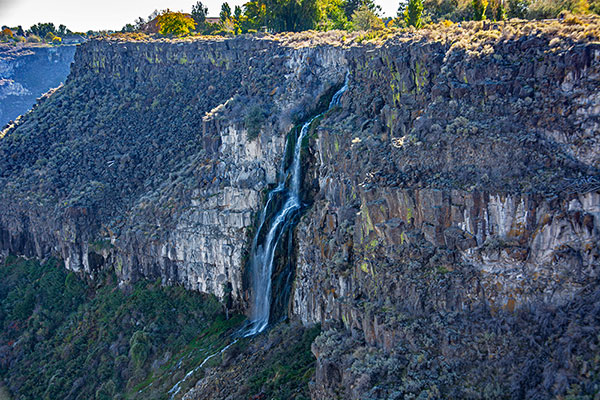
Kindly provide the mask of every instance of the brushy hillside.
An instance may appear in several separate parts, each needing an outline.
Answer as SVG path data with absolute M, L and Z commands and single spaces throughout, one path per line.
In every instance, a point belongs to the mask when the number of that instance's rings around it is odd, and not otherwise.
M 179 398 L 205 374 L 212 374 L 225 366 L 247 365 L 243 370 L 237 370 L 235 385 L 228 389 L 243 393 L 249 397 L 261 394 L 270 398 L 308 398 L 308 381 L 314 370 L 314 358 L 310 353 L 310 344 L 320 330 L 305 331 L 302 327 L 287 328 L 283 326 L 275 329 L 271 335 L 255 339 L 242 339 L 222 355 L 219 351 L 234 340 L 231 336 L 242 325 L 243 317 L 236 315 L 226 320 L 221 304 L 214 297 L 188 292 L 182 288 L 162 287 L 159 282 L 140 282 L 128 290 L 119 289 L 111 275 L 94 287 L 89 286 L 55 260 L 44 262 L 8 257 L 0 267 L 0 377 L 6 384 L 6 388 L 0 388 L 0 397 L 9 390 L 13 399 L 156 399 Z M 214 389 L 204 398 L 222 398 Z M 196 369 L 207 357 L 216 353 L 202 368 Z

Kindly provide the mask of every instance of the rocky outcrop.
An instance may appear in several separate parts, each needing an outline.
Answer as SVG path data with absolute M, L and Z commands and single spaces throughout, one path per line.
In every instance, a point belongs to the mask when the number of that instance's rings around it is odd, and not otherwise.
M 75 51 L 76 46 L 38 47 L 31 46 L 17 47 L 5 45 L 0 45 L 0 100 L 3 104 L 0 108 L 0 126 L 3 126 L 30 110 L 35 103 L 37 98 L 49 90 L 57 87 L 67 79 Z
M 593 43 L 558 47 L 550 45 L 551 36 L 537 34 L 515 40 L 492 40 L 485 43 L 393 42 L 365 51 L 354 49 L 349 52 L 350 88 L 342 101 L 343 107 L 324 118 L 311 145 L 317 165 L 312 166 L 307 179 L 319 183 L 315 203 L 297 227 L 298 263 L 292 312 L 307 323 L 335 321 L 345 328 L 335 341 L 325 339 L 314 350 L 318 360 L 314 398 L 395 398 L 392 394 L 406 372 L 385 374 L 376 368 L 387 361 L 384 353 L 399 353 L 418 340 L 418 333 L 408 334 L 401 317 L 421 318 L 438 314 L 445 322 L 449 312 L 467 315 L 483 305 L 492 314 L 530 310 L 532 303 L 562 307 L 578 299 L 588 289 L 597 287 L 600 269 L 600 200 L 598 167 L 596 95 L 588 90 L 599 86 L 600 49 Z M 362 345 L 366 352 L 381 351 L 380 359 L 355 356 Z M 461 346 L 448 360 L 469 360 Z M 388 379 L 380 393 L 366 391 L 384 381 Z M 433 329 L 431 321 L 420 321 L 421 329 Z M 462 325 L 448 322 L 449 329 L 462 330 Z M 342 351 L 344 340 L 356 341 Z
M 321 95 L 344 79 L 345 62 L 339 47 L 293 48 L 271 40 L 241 38 L 221 41 L 169 42 L 127 42 L 116 40 L 92 41 L 80 47 L 67 83 L 9 131 L 2 143 L 2 193 L 7 205 L 0 215 L 2 249 L 32 256 L 60 255 L 69 269 L 93 275 L 100 268 L 111 265 L 124 283 L 144 277 L 182 284 L 188 288 L 223 296 L 227 289 L 238 304 L 243 301 L 243 267 L 248 246 L 248 231 L 253 228 L 255 215 L 261 205 L 263 189 L 276 182 L 277 169 L 285 149 L 285 136 L 294 123 L 310 113 Z M 258 138 L 248 134 L 249 129 L 257 130 Z
M 568 393 L 592 394 L 598 371 L 590 366 L 597 354 L 597 298 L 599 258 L 600 156 L 597 128 L 600 55 L 595 23 L 471 23 L 416 32 L 369 33 L 348 39 L 340 33 L 140 42 L 106 38 L 79 46 L 68 82 L 5 132 L 0 149 L 0 249 L 32 256 L 60 255 L 69 269 L 93 275 L 100 268 L 111 267 L 124 285 L 143 277 L 232 298 L 241 309 L 248 306 L 244 268 L 256 215 L 285 155 L 285 134 L 314 114 L 318 103 L 349 74 L 349 87 L 339 106 L 325 113 L 312 125 L 304 154 L 303 200 L 307 206 L 294 235 L 297 268 L 289 315 L 308 325 L 321 321 L 325 330 L 312 347 L 318 364 L 311 391 L 314 398 L 455 398 L 550 397 Z M 544 345 L 565 362 L 545 362 Z M 499 376 L 508 377 L 496 386 L 486 384 Z M 520 351 L 532 343 L 536 344 L 534 353 Z M 211 390 L 212 383 L 204 382 L 197 390 Z M 573 331 L 577 339 L 565 345 Z

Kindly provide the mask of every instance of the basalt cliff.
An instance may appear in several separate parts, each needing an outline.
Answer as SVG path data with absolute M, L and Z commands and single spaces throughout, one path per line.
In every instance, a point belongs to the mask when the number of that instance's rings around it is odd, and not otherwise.
M 3 126 L 29 110 L 40 96 L 64 82 L 68 74 L 72 62 L 76 47 L 72 45 L 67 45 L 54 47 L 38 45 L 27 45 L 11 46 L 4 44 L 0 46 L 0 100 L 3 104 L 0 108 L 0 125 Z
M 281 252 L 273 274 L 273 298 L 289 284 L 290 299 L 282 313 L 306 325 L 321 324 L 322 332 L 311 347 L 318 363 L 310 388 L 312 398 L 550 398 L 572 394 L 592 397 L 600 392 L 600 172 L 600 48 L 597 22 L 471 23 L 428 30 L 345 36 L 340 32 L 216 39 L 131 41 L 116 37 L 91 41 L 78 47 L 68 80 L 61 88 L 39 100 L 34 109 L 0 134 L 0 248 L 3 252 L 40 258 L 60 256 L 68 269 L 94 278 L 101 270 L 113 269 L 123 287 L 140 279 L 161 279 L 161 283 L 217 295 L 232 309 L 248 310 L 251 300 L 248 257 L 259 214 L 291 151 L 286 144 L 300 125 L 322 112 L 348 75 L 348 87 L 337 105 L 314 120 L 302 148 L 302 199 L 305 210 L 294 233 L 281 244 L 293 246 L 291 260 Z M 234 388 L 226 394 L 219 381 L 236 375 L 231 366 L 222 365 L 206 375 L 184 398 L 237 398 Z M 290 262 L 294 270 L 291 284 L 277 277 Z

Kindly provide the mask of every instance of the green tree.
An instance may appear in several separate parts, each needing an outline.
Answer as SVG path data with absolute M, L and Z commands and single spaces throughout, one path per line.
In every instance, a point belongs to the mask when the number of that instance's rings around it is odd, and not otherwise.
M 474 19 L 478 21 L 484 20 L 486 19 L 486 15 L 485 14 L 488 4 L 488 0 L 472 0 L 472 3 L 474 11 Z
M 343 8 L 346 15 L 349 19 L 352 17 L 353 13 L 363 6 L 365 6 L 371 11 L 376 14 L 381 13 L 381 7 L 375 4 L 373 0 L 345 0 Z
M 234 17 L 237 21 L 238 20 L 242 17 L 242 9 L 241 7 L 236 5 L 234 8 Z
M 202 2 L 198 1 L 192 8 L 191 16 L 196 24 L 197 29 L 200 30 L 204 29 L 206 21 L 206 16 L 208 12 L 208 8 L 204 6 Z
M 423 9 L 424 9 L 422 0 L 409 0 L 406 8 L 404 11 L 404 17 L 405 23 L 409 26 L 413 26 L 418 29 L 422 27 L 423 23 L 422 17 L 423 13 Z
M 509 18 L 520 18 L 522 19 L 526 17 L 528 9 L 530 5 L 530 0 L 508 0 L 508 14 L 507 12 Z
M 136 31 L 136 27 L 132 24 L 126 24 L 121 30 L 121 32 L 134 32 Z
M 295 32 L 312 29 L 316 27 L 319 17 L 319 12 L 317 0 L 266 0 L 267 16 L 268 27 L 275 31 L 280 32 L 286 31 L 291 32 Z
M 226 2 L 222 4 L 220 13 L 219 15 L 222 22 L 226 21 L 227 19 L 231 17 L 231 9 L 228 3 Z
M 192 18 L 180 12 L 172 12 L 168 10 L 157 17 L 157 22 L 159 26 L 159 33 L 165 35 L 183 36 L 189 34 L 189 32 L 195 29 L 196 23 Z
M 64 24 L 60 24 L 58 28 L 57 33 L 59 36 L 63 36 L 72 34 L 72 31 L 67 28 Z
M 264 1 L 255 0 L 244 4 L 244 14 L 245 20 L 242 25 L 244 30 L 246 31 L 250 29 L 259 29 L 262 27 L 267 25 L 267 12 L 266 5 Z
M 498 21 L 502 21 L 506 20 L 506 10 L 502 1 L 500 1 L 496 8 L 495 19 Z
M 315 28 L 320 18 L 319 0 L 254 0 L 245 4 L 245 14 L 248 19 L 248 25 L 256 29 L 265 26 L 272 31 L 278 32 L 289 31 L 301 31 Z
M 354 30 L 359 31 L 366 31 L 374 29 L 382 29 L 384 25 L 380 18 L 371 10 L 366 6 L 363 5 L 357 10 L 352 14 L 352 26 Z
M 344 30 L 349 28 L 349 22 L 344 11 L 345 0 L 321 0 L 320 5 L 320 17 L 318 25 L 319 30 L 323 30 L 324 31 L 334 29 Z
M 56 28 L 53 23 L 37 23 L 39 24 L 32 25 L 28 31 L 27 32 L 35 35 L 41 37 L 46 37 L 46 35 L 50 32 L 54 34 L 55 32 L 56 34 Z

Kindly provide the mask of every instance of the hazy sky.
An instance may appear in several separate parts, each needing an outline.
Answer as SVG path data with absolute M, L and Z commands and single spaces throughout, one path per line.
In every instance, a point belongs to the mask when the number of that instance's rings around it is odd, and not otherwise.
M 190 12 L 193 5 L 198 0 L 97 0 L 93 1 L 81 0 L 0 0 L 0 25 L 16 26 L 21 24 L 25 30 L 37 22 L 53 22 L 56 26 L 64 24 L 73 31 L 81 31 L 107 29 L 120 30 L 126 23 L 131 23 L 140 16 L 145 18 L 156 9 L 162 10 L 168 8 L 172 10 Z M 385 16 L 395 16 L 400 0 L 375 0 L 382 8 Z M 203 4 L 209 8 L 209 16 L 218 16 L 221 5 L 225 0 L 203 0 Z M 233 10 L 234 5 L 241 5 L 249 0 L 227 0 Z

